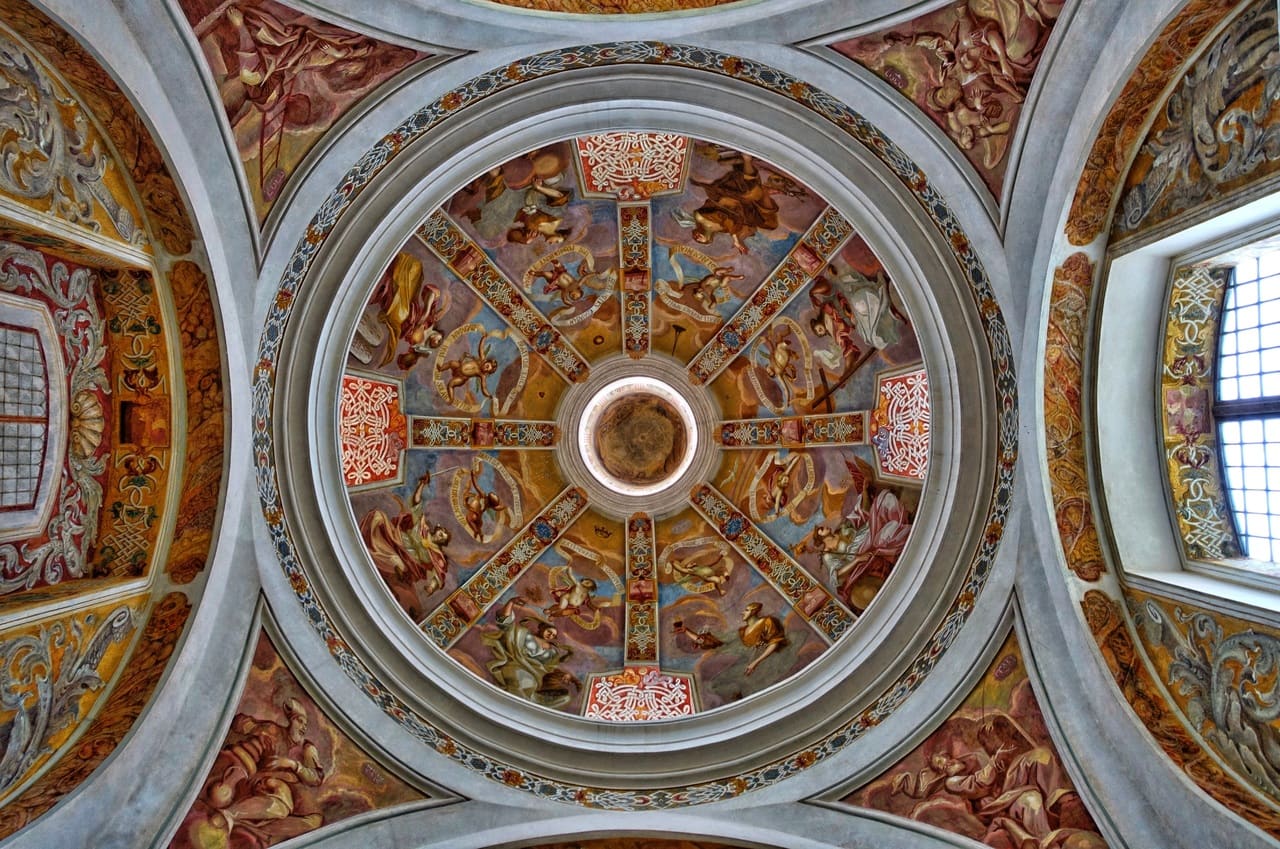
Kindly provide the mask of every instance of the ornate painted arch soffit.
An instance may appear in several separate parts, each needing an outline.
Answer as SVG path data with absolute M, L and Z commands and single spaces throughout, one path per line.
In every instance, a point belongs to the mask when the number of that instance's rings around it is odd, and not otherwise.
M 7 104 L 1 120 L 5 154 L 0 186 L 0 468 L 0 665 L 5 683 L 0 722 L 6 742 L 0 773 L 0 836 L 21 829 L 70 794 L 119 746 L 153 696 L 202 593 L 222 494 L 224 427 L 222 344 L 203 250 L 163 153 L 126 94 L 80 43 L 26 3 L 1 4 L 0 74 Z
M 1120 268 L 1130 250 L 1274 190 L 1275 155 L 1251 147 L 1275 133 L 1276 6 L 1267 2 L 1191 2 L 1180 8 L 1156 36 L 1099 126 L 1057 238 L 1048 297 L 1043 399 L 1047 475 L 1065 578 L 1082 617 L 1119 689 L 1162 749 L 1207 795 L 1270 835 L 1280 834 L 1280 802 L 1270 770 L 1251 742 L 1274 733 L 1273 720 L 1246 709 L 1241 721 L 1205 709 L 1208 704 L 1228 705 L 1274 664 L 1275 630 L 1227 614 L 1228 604 L 1203 591 L 1179 591 L 1169 583 L 1139 582 L 1135 538 L 1143 549 L 1169 551 L 1163 570 L 1182 565 L 1167 504 L 1130 508 L 1115 480 L 1142 481 L 1141 462 L 1131 472 L 1099 438 L 1106 415 L 1126 415 L 1124 397 L 1136 405 L 1129 419 L 1142 422 L 1152 435 L 1142 447 L 1159 471 L 1165 455 L 1157 434 L 1162 417 L 1175 423 L 1184 410 L 1161 395 L 1154 376 L 1161 359 L 1158 341 L 1117 369 L 1115 344 L 1105 350 L 1096 340 L 1114 325 L 1131 325 L 1137 301 L 1122 296 L 1144 288 L 1156 295 L 1145 304 L 1155 315 L 1167 310 L 1168 262 L 1156 262 L 1158 282 L 1107 284 L 1108 268 Z M 1223 676 L 1213 670 L 1236 663 L 1230 658 L 1240 642 L 1249 643 L 1249 656 L 1238 672 Z M 1156 527 L 1169 544 L 1132 534 L 1136 527 Z M 1263 731 L 1228 732 L 1227 726 L 1240 723 Z M 1253 705 L 1270 697 L 1252 692 L 1243 699 Z M 1130 367 L 1149 356 L 1150 371 Z M 1110 386 L 1108 410 L 1098 406 Z M 1193 448 L 1194 433 L 1178 435 Z M 1127 381 L 1128 390 L 1118 395 L 1114 387 Z M 1151 490 L 1164 492 L 1159 477 Z
M 259 494 L 280 565 L 319 636 L 362 692 L 424 746 L 481 775 L 546 798 L 612 809 L 664 808 L 721 800 L 776 783 L 834 757 L 891 714 L 931 671 L 979 602 L 1007 520 L 1016 454 L 1016 401 L 1007 333 L 982 263 L 929 178 L 882 132 L 826 94 L 763 64 L 697 47 L 631 42 L 550 51 L 481 75 L 414 114 L 370 150 L 322 206 L 294 252 L 262 334 L 254 391 Z M 746 734 L 752 742 L 729 766 L 709 740 Z M 860 557 L 860 532 L 885 543 L 872 558 Z M 715 679 L 738 689 L 716 690 L 707 663 L 734 667 Z M 985 506 L 969 515 L 945 509 L 953 500 Z M 913 528 L 891 546 L 885 528 Z

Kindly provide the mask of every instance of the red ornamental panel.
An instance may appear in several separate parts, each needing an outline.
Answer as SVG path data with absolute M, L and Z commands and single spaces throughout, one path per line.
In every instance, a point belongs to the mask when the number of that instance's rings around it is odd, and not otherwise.
M 699 711 L 692 681 L 687 675 L 666 673 L 655 667 L 628 667 L 618 674 L 591 676 L 588 696 L 583 715 L 587 718 L 618 722 L 648 721 L 669 719 L 692 715 Z
M 401 408 L 402 391 L 399 382 L 344 375 L 340 392 L 339 421 L 343 481 L 349 488 L 398 480 L 402 477 L 403 457 L 408 435 L 407 420 Z
M 588 195 L 616 197 L 621 200 L 642 200 L 682 189 L 688 165 L 689 138 L 677 134 L 650 132 L 609 132 L 579 137 L 575 141 L 585 191 Z
M 877 378 L 877 404 L 872 416 L 872 443 L 875 447 L 880 472 L 887 476 L 922 481 L 927 471 L 931 428 L 931 418 L 928 379 L 923 365 L 902 372 L 881 374 Z

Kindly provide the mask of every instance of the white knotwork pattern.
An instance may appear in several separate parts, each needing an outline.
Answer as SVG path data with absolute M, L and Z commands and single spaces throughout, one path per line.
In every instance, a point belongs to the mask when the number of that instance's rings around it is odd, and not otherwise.
M 398 415 L 399 389 L 397 385 L 343 375 L 340 401 L 340 434 L 343 480 L 348 487 L 396 477 L 399 471 L 400 456 L 404 446 L 404 436 L 393 428 L 393 420 Z
M 678 134 L 649 132 L 610 132 L 578 138 L 577 143 L 585 184 L 589 192 L 614 193 L 623 200 L 653 196 L 657 192 L 674 190 L 679 187 L 688 151 L 689 138 Z
M 876 417 L 877 428 L 872 438 L 882 472 L 896 476 L 923 479 L 927 470 L 930 439 L 930 408 L 927 373 L 921 368 L 904 374 L 882 377 L 879 381 Z
M 618 722 L 648 721 L 674 718 L 692 715 L 696 710 L 689 682 L 685 679 L 664 674 L 656 668 L 643 670 L 629 669 L 620 674 L 593 679 L 584 714 L 586 718 Z

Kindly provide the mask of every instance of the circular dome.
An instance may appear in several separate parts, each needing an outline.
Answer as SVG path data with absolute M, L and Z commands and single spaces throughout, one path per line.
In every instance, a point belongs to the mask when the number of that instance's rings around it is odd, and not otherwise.
M 914 196 L 928 186 L 883 136 L 856 145 L 814 113 L 749 86 L 686 69 L 604 68 L 562 79 L 530 60 L 531 80 L 458 110 L 491 82 L 486 77 L 426 108 L 380 144 L 317 214 L 287 273 L 264 335 L 260 467 L 265 512 L 292 586 L 335 658 L 365 693 L 415 737 L 464 766 L 547 797 L 623 808 L 689 804 L 652 788 L 706 786 L 705 800 L 783 778 L 841 750 L 918 686 L 972 609 L 1000 535 L 1009 475 L 993 461 L 1013 427 L 998 427 L 989 399 L 1008 395 L 1011 379 L 995 387 L 985 324 L 1004 340 L 982 271 L 946 207 Z M 609 419 L 608 387 L 634 379 L 670 406 L 671 450 L 651 449 L 659 490 L 638 494 L 580 433 Z M 954 502 L 991 504 L 987 515 L 947 509 Z M 519 72 L 494 72 L 499 89 Z M 677 449 L 678 420 L 690 445 Z
M 819 192 L 763 157 L 679 133 L 622 131 L 574 136 L 486 167 L 426 217 L 376 281 L 356 327 L 338 400 L 343 474 L 370 568 L 428 642 L 483 681 L 521 700 L 594 719 L 627 722 L 679 718 L 736 702 L 791 677 L 830 649 L 856 622 L 894 570 L 909 537 L 928 463 L 930 426 L 928 379 L 907 309 L 873 250 Z

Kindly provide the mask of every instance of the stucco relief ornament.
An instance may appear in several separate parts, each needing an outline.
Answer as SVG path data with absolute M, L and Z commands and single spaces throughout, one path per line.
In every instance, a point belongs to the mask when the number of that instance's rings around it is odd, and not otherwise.
M 0 756 L 0 795 L 23 777 L 34 762 L 52 749 L 45 743 L 53 733 L 79 720 L 80 699 L 87 692 L 101 688 L 104 682 L 96 671 L 110 645 L 126 638 L 136 628 L 130 608 L 122 606 L 114 610 L 99 623 L 95 614 L 90 614 L 82 621 L 56 622 L 34 634 L 22 635 L 0 644 L 0 668 L 7 683 L 0 691 L 0 715 L 12 713 L 5 750 Z M 93 628 L 86 638 L 86 628 Z
M 1147 175 L 1124 196 L 1117 218 L 1117 227 L 1124 232 L 1136 229 L 1158 205 L 1170 210 L 1185 210 L 1211 197 L 1218 186 L 1249 174 L 1267 162 L 1280 158 L 1280 124 L 1266 124 L 1266 119 L 1280 98 L 1280 55 L 1275 48 L 1276 6 L 1257 5 L 1245 13 L 1183 80 L 1180 88 L 1171 96 L 1165 109 L 1168 126 L 1153 136 L 1142 152 L 1155 158 Z M 1198 164 L 1200 178 L 1193 180 L 1189 170 L 1193 163 Z M 1261 83 L 1261 92 L 1255 96 L 1249 93 Z
M 119 235 L 129 243 L 140 244 L 144 239 L 130 212 L 119 204 L 102 180 L 110 162 L 91 136 L 85 114 L 75 110 L 72 127 L 64 122 L 65 109 L 76 107 L 75 100 L 59 96 L 51 79 L 28 53 L 11 41 L 0 36 L 0 128 L 7 137 L 0 151 L 0 189 L 22 198 L 48 201 L 54 214 L 74 224 L 98 231 L 99 226 L 93 215 L 95 202 L 103 208 Z
M 73 399 L 76 429 L 73 435 L 73 448 L 63 469 L 57 505 L 46 527 L 47 539 L 33 547 L 25 543 L 0 545 L 0 593 L 33 587 L 41 580 L 53 585 L 66 577 L 83 577 L 88 569 L 87 554 L 98 535 L 98 521 L 104 494 L 97 477 L 104 472 L 105 458 L 99 453 L 83 453 L 93 437 L 85 395 L 110 392 L 102 362 L 106 354 L 103 320 L 91 291 L 93 276 L 87 268 L 71 269 L 59 262 L 47 267 L 44 255 L 12 243 L 0 243 L 0 291 L 44 297 L 51 306 L 70 375 L 70 394 Z
M 1169 684 L 1187 699 L 1185 713 L 1191 724 L 1236 771 L 1273 799 L 1280 799 L 1280 739 L 1275 724 L 1280 714 L 1280 639 L 1251 630 L 1228 635 L 1220 624 L 1206 613 L 1186 613 L 1174 607 L 1172 619 L 1153 602 L 1147 601 L 1134 616 L 1151 640 L 1161 642 L 1173 658 L 1169 668 Z

